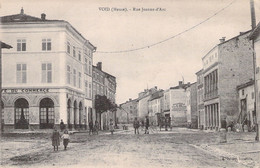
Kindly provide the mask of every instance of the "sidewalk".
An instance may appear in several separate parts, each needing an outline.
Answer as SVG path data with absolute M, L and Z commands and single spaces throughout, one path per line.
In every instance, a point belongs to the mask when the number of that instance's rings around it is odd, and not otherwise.
M 251 167 L 260 167 L 260 142 L 256 142 L 255 139 L 255 132 L 247 132 L 249 133 L 239 132 L 241 133 L 229 132 L 231 133 L 227 133 L 227 143 L 202 144 L 198 146 L 194 145 L 191 145 L 197 148 L 203 150 L 208 153 L 217 157 L 219 157 L 223 160 L 233 160 L 246 166 Z

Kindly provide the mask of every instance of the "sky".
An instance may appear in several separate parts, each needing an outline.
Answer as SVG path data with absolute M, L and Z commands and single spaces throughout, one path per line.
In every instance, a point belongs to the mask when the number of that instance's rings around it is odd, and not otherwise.
M 98 0 L 54 0 L 47 0 L 43 1 L 33 0 L 0 0 L 0 16 L 18 14 L 23 6 L 25 14 L 37 17 L 40 17 L 41 13 L 46 13 L 46 19 L 66 20 L 97 48 L 97 52 L 93 54 L 95 64 L 102 61 L 102 67 L 104 71 L 116 77 L 117 83 L 116 103 L 119 104 L 126 101 L 130 98 L 134 99 L 138 97 L 138 93 L 148 88 L 157 87 L 165 90 L 172 86 L 178 85 L 178 81 L 191 82 L 196 82 L 196 72 L 203 68 L 201 58 L 207 54 L 215 45 L 219 44 L 219 39 L 223 37 L 229 39 L 237 35 L 241 32 L 251 30 L 250 0 L 159 0 Z M 210 19 L 195 28 L 167 41 L 150 47 L 146 47 L 174 36 L 194 26 L 210 17 L 223 8 L 225 9 Z M 256 21 L 259 22 L 260 18 L 260 0 L 255 0 Z M 144 49 L 130 52 L 113 53 L 115 51 L 121 51 L 130 50 L 145 47 Z M 161 7 L 162 11 L 142 11 L 143 8 L 156 9 Z M 111 11 L 114 9 L 127 9 L 127 11 Z M 135 11 L 134 9 L 140 8 L 141 11 Z M 231 2 L 233 2 L 230 6 L 226 8 Z M 101 53 L 103 52 L 112 52 L 112 53 Z

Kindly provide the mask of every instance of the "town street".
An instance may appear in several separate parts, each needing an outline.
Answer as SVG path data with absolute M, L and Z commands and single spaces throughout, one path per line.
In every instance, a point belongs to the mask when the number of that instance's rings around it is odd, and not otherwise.
M 236 155 L 228 153 L 235 149 L 234 147 L 242 149 L 247 141 L 247 150 L 251 145 L 254 150 L 259 147 L 259 143 L 250 142 L 253 137 L 253 133 L 240 135 L 231 133 L 228 138 L 231 142 L 224 144 L 218 143 L 219 139 L 219 133 L 209 132 L 195 130 L 191 130 L 184 128 L 173 128 L 173 131 L 166 131 L 150 130 L 150 135 L 145 135 L 142 129 L 139 135 L 134 135 L 133 130 L 117 130 L 113 136 L 108 132 L 102 132 L 98 135 L 89 135 L 86 133 L 76 133 L 71 136 L 71 141 L 69 145 L 68 150 L 64 151 L 61 145 L 59 151 L 54 152 L 51 145 L 50 134 L 28 135 L 23 134 L 17 138 L 15 134 L 1 137 L 1 148 L 2 154 L 1 167 L 17 166 L 18 167 L 39 167 L 43 166 L 60 167 L 150 167 L 238 167 L 256 167 L 260 152 L 249 155 L 245 152 L 243 157 L 237 158 Z M 221 148 L 229 150 L 227 151 L 221 150 Z M 244 138 L 238 138 L 237 135 Z

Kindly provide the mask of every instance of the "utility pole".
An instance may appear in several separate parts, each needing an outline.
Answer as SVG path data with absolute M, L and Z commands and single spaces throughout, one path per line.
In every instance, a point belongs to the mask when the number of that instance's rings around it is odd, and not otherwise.
M 259 130 L 260 132 L 259 127 L 258 120 L 260 113 L 259 115 L 259 111 L 257 111 L 256 104 L 257 102 L 258 88 L 256 77 L 256 56 L 254 43 L 254 39 L 252 39 L 253 55 L 253 61 L 254 77 L 254 91 L 255 95 L 254 93 L 255 98 L 254 96 L 255 101 L 254 104 L 254 108 L 256 115 L 256 121 L 255 119 L 256 125 L 256 135 L 255 140 L 258 141 L 259 141 Z M 251 22 L 252 32 L 256 27 L 256 19 L 255 15 L 254 0 L 250 0 L 250 6 L 251 18 Z
M 2 124 L 2 49 L 4 48 L 9 49 L 13 47 L 0 41 L 0 96 L 1 100 L 0 111 L 1 115 L 0 113 L 0 131 L 2 134 L 2 128 L 3 130 L 2 126 L 3 122 Z

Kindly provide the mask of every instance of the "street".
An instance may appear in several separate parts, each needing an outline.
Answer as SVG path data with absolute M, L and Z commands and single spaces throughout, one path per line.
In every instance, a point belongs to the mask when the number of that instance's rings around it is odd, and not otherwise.
M 246 157 L 241 158 L 238 160 L 220 149 L 219 146 L 228 145 L 230 148 L 234 143 L 218 144 L 219 135 L 215 132 L 208 132 L 195 130 L 191 130 L 183 128 L 174 128 L 170 131 L 166 131 L 150 130 L 150 134 L 143 134 L 145 130 L 140 130 L 140 135 L 135 135 L 133 130 L 117 130 L 113 136 L 108 132 L 100 132 L 100 135 L 89 135 L 85 132 L 72 134 L 70 144 L 69 142 L 68 150 L 64 151 L 61 145 L 58 151 L 53 151 L 49 134 L 39 135 L 35 136 L 31 135 L 24 135 L 17 138 L 14 136 L 3 136 L 1 143 L 2 158 L 1 165 L 3 167 L 15 166 L 20 167 L 39 167 L 43 166 L 62 167 L 150 167 L 236 167 L 255 167 L 260 166 L 255 162 L 259 156 L 259 152 Z M 252 139 L 238 139 L 234 136 L 232 141 L 242 145 L 235 145 L 242 148 L 245 142 Z M 253 148 L 259 147 L 259 143 L 251 143 L 255 145 Z M 252 133 L 245 136 L 251 138 Z

